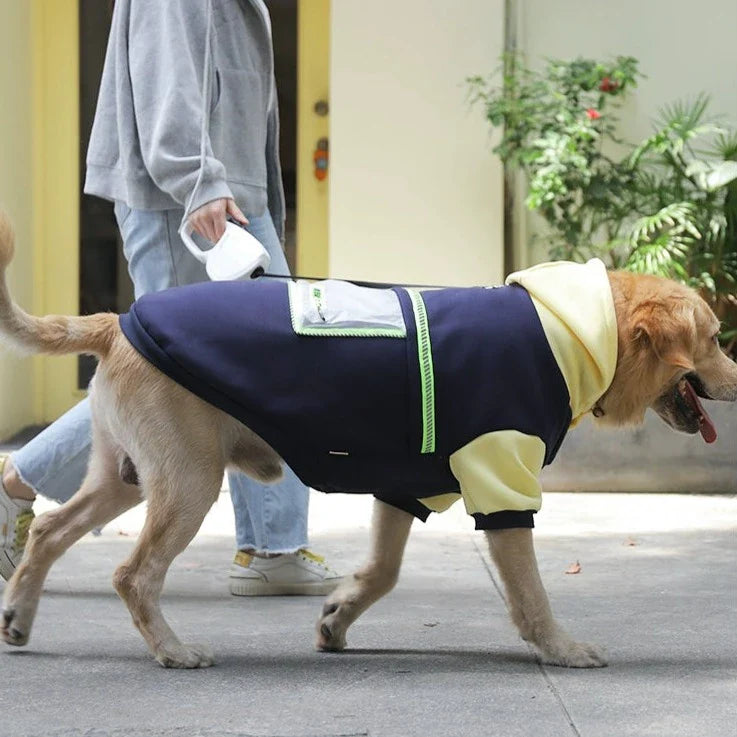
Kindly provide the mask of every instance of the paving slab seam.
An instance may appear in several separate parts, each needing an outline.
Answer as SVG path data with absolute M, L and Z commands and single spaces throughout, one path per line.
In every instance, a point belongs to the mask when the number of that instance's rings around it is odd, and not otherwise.
M 571 729 L 572 734 L 576 737 L 581 737 L 581 734 L 574 722 L 572 717 L 560 693 L 552 681 L 543 663 L 541 662 L 537 653 L 526 641 L 524 644 L 535 660 L 538 669 L 548 689 L 551 693 L 562 711 Z M 487 561 L 482 548 L 478 543 L 475 536 L 471 536 L 472 542 L 491 581 L 494 587 L 504 604 L 506 609 L 507 603 L 502 588 L 496 578 L 493 570 Z
M 581 733 L 576 726 L 570 713 L 560 693 L 553 683 L 544 665 L 537 659 L 537 666 L 550 691 L 555 699 L 556 699 L 575 737 L 581 737 Z M 532 650 L 529 645 L 528 644 L 528 649 Z

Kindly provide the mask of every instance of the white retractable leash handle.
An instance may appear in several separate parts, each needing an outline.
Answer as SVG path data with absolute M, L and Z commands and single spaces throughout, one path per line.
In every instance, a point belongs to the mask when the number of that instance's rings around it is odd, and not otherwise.
M 266 271 L 270 263 L 270 256 L 262 244 L 252 235 L 241 226 L 227 221 L 225 232 L 212 249 L 204 251 L 198 247 L 192 238 L 193 228 L 187 219 L 180 231 L 181 238 L 187 248 L 205 267 L 208 277 L 214 281 L 250 279 Z

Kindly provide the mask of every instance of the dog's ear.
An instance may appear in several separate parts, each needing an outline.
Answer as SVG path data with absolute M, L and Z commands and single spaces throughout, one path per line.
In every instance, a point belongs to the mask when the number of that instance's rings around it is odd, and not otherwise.
M 662 301 L 651 300 L 639 305 L 633 316 L 634 339 L 652 350 L 657 358 L 670 366 L 688 371 L 694 371 L 693 350 L 696 335 L 695 312 L 693 304 L 681 299 Z

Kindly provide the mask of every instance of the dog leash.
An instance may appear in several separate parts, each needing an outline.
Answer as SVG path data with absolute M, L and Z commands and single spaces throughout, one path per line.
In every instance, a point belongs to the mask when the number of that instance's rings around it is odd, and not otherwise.
M 399 283 L 387 283 L 383 282 L 349 279 L 337 279 L 357 286 L 371 288 L 391 288 L 396 286 L 414 288 L 440 289 L 447 288 L 453 288 L 448 285 L 435 285 L 421 284 Z M 251 277 L 252 279 L 263 278 L 286 279 L 293 280 L 322 281 L 328 277 L 321 277 L 301 275 L 283 275 L 266 272 L 259 268 L 255 270 Z
M 389 283 L 365 280 L 345 279 L 336 279 L 351 284 L 361 287 L 374 288 L 391 288 L 396 286 L 403 287 L 426 289 L 440 289 L 452 287 L 452 285 L 437 285 L 421 284 L 399 283 Z M 277 274 L 265 271 L 264 267 L 259 265 L 250 273 L 250 279 L 264 278 L 297 281 L 295 280 L 316 281 L 322 281 L 330 278 L 323 276 L 315 276 L 283 274 Z M 248 232 L 247 226 L 228 215 L 225 220 Z

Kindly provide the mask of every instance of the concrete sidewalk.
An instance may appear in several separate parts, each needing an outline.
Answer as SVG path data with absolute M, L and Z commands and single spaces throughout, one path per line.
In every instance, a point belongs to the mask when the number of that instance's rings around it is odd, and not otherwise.
M 542 574 L 558 617 L 575 637 L 607 645 L 611 662 L 607 669 L 580 671 L 540 666 L 510 624 L 480 533 L 474 533 L 460 506 L 414 529 L 398 588 L 363 616 L 349 633 L 349 650 L 341 654 L 315 653 L 313 629 L 321 601 L 314 598 L 238 598 L 228 595 L 226 573 L 233 552 L 232 513 L 225 493 L 214 507 L 197 539 L 173 566 L 165 589 L 164 610 L 178 633 L 188 640 L 208 642 L 216 649 L 217 666 L 203 671 L 166 671 L 154 662 L 110 586 L 111 573 L 132 547 L 143 513 L 135 509 L 109 526 L 100 537 L 88 536 L 65 556 L 51 571 L 29 646 L 20 650 L 1 648 L 0 735 L 19 737 L 38 735 L 138 737 L 160 735 L 331 737 L 338 735 L 472 737 L 483 735 L 553 737 L 733 736 L 737 719 L 737 499 L 705 496 L 548 494 L 537 520 L 537 544 Z M 311 513 L 313 548 L 346 573 L 360 563 L 366 547 L 370 498 L 314 495 Z M 581 573 L 567 576 L 565 569 L 578 560 Z

